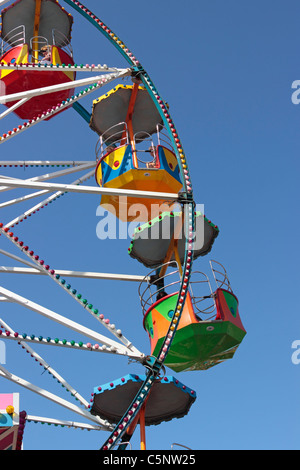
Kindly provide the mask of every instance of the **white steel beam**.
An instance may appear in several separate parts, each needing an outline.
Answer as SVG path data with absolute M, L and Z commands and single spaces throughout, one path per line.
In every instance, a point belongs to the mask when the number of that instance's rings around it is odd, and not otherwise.
M 17 342 L 36 360 L 41 364 L 45 369 L 49 373 L 67 390 L 87 409 L 88 409 L 89 404 L 67 381 L 54 369 L 35 351 L 24 341 Z M 15 332 L 3 319 L 0 319 L 0 325 L 10 332 L 10 334 L 14 336 Z
M 18 222 L 22 221 L 25 218 L 35 212 L 39 210 L 50 202 L 54 200 L 63 194 L 63 193 L 64 192 L 58 191 L 29 209 L 11 221 L 5 224 L 5 227 L 10 227 Z M 92 171 L 84 175 L 71 183 L 74 185 L 82 184 L 81 183 L 89 178 L 94 175 L 94 170 L 92 170 Z M 42 191 L 43 194 L 49 194 L 49 191 Z M 37 192 L 36 195 L 41 195 L 41 192 Z
M 91 163 L 93 163 L 93 161 L 79 161 L 61 160 L 57 161 L 43 160 L 45 161 L 39 160 L 0 160 L 0 166 L 3 167 L 16 167 L 14 166 L 24 167 L 29 166 L 27 167 L 34 166 L 50 167 L 61 166 L 72 166 L 85 165 Z
M 80 429 L 85 430 L 95 430 L 97 431 L 102 430 L 102 427 L 100 426 L 84 423 L 77 422 L 73 421 L 57 419 L 37 416 L 31 415 L 27 415 L 26 417 L 26 421 L 30 422 L 31 421 L 37 423 L 41 423 L 52 424 L 56 426 L 57 426 Z
M 101 273 L 95 272 L 78 271 L 64 270 L 55 269 L 55 273 L 61 276 L 65 277 L 86 278 L 90 279 L 109 280 L 123 281 L 136 282 L 141 282 L 147 279 L 147 277 L 143 276 L 124 274 Z M 44 270 L 41 270 L 34 266 L 33 268 L 14 267 L 0 266 L 0 273 L 19 274 L 42 275 L 48 275 Z
M 131 74 L 130 69 L 122 69 L 122 72 L 116 72 L 112 74 L 105 75 L 101 75 L 84 79 L 71 81 L 55 85 L 49 86 L 12 94 L 8 95 L 0 96 L 0 103 L 4 104 L 8 103 L 12 101 L 20 100 L 24 98 L 28 99 L 36 96 L 40 96 L 46 94 L 53 93 L 78 87 L 91 85 L 98 81 L 108 78 L 108 80 L 113 79 L 124 77 Z
M 0 376 L 1 376 L 47 399 L 61 406 L 66 408 L 71 411 L 76 413 L 87 419 L 92 421 L 102 426 L 104 430 L 112 430 L 113 428 L 111 424 L 105 421 L 98 417 L 93 415 L 87 411 L 82 409 L 75 405 L 50 392 L 35 385 L 15 375 L 8 371 L 0 364 Z
M 3 185 L 16 188 L 46 189 L 50 191 L 74 192 L 79 193 L 101 195 L 101 194 L 118 196 L 124 196 L 146 198 L 152 198 L 170 201 L 178 201 L 178 193 L 166 193 L 149 191 L 127 190 L 126 189 L 102 188 L 86 186 L 81 186 L 81 187 L 70 184 L 61 184 L 25 181 L 17 179 L 12 179 L 8 180 L 0 178 L 0 186 Z
M 65 280 L 60 280 L 59 281 L 60 277 L 56 275 L 54 277 L 55 271 L 53 270 L 49 270 L 50 267 L 47 264 L 44 268 L 47 273 L 51 279 L 55 282 L 67 293 L 72 297 L 72 299 L 79 303 L 81 307 L 85 309 L 98 321 L 114 335 L 121 342 L 131 351 L 131 356 L 135 354 L 140 358 L 145 356 L 136 348 L 133 345 L 122 333 L 120 329 L 116 329 L 116 325 L 110 323 L 109 319 L 105 319 L 103 314 L 96 313 L 92 308 L 92 304 L 88 304 L 88 301 L 83 302 L 80 297 L 76 296 L 68 287 Z M 0 232 L 31 259 L 40 267 L 40 264 L 36 258 L 32 258 L 31 254 L 27 252 L 28 246 L 26 250 L 18 242 L 18 241 L 11 237 L 12 233 L 8 233 L 8 229 L 4 229 L 0 226 Z
M 33 199 L 37 197 L 45 195 L 49 193 L 49 191 L 45 190 L 41 190 L 43 191 L 38 191 L 33 193 L 27 194 L 27 195 L 12 199 L 0 204 L 0 209 L 6 207 L 16 204 Z
M 0 115 L 0 119 L 2 119 L 8 115 L 13 112 L 19 107 L 26 103 L 30 98 L 25 98 L 21 100 L 20 100 L 12 106 L 2 113 Z
M 70 349 L 84 351 L 101 353 L 114 354 L 118 354 L 118 351 L 112 350 L 104 345 L 100 346 L 98 343 L 94 344 L 89 343 L 75 342 L 72 340 L 68 341 L 64 339 L 60 340 L 57 338 L 52 339 L 48 337 L 44 338 L 40 336 L 34 336 L 34 337 L 23 334 L 15 333 L 17 334 L 13 334 L 2 336 L 5 341 L 14 341 L 18 342 L 22 341 L 26 343 L 37 344 L 45 346 L 51 346 Z M 0 297 L 0 301 L 10 302 L 9 300 L 3 297 Z
M 72 106 L 76 102 L 98 89 L 114 80 L 120 77 L 116 77 L 116 76 L 112 74 L 107 78 L 103 78 L 96 83 L 95 83 L 87 89 L 82 90 L 70 99 L 63 103 L 59 104 L 53 109 L 50 111 L 44 111 L 41 116 L 34 119 L 29 123 L 29 122 L 24 123 L 24 125 L 13 130 L 8 132 L 4 137 L 4 133 L 2 139 L 0 135 L 0 144 L 1 144 L 29 129 L 33 126 L 58 113 Z
M 0 7 L 1 7 L 5 4 L 9 2 L 11 0 L 0 0 Z
M 135 348 L 129 341 L 127 347 L 96 332 L 53 311 L 27 299 L 0 286 L 0 295 L 4 296 L 8 299 L 21 305 L 43 316 L 64 326 L 85 336 L 112 348 L 112 352 L 114 350 L 120 354 L 133 358 L 140 361 L 145 356 Z
M 105 64 L 101 65 L 102 64 L 82 65 L 77 65 L 68 64 L 67 66 L 63 66 L 58 64 L 53 65 L 52 67 L 48 65 L 35 63 L 29 64 L 16 64 L 12 65 L 4 64 L 0 64 L 0 70 L 22 70 L 38 72 L 62 72 L 60 71 L 69 72 L 73 71 L 78 72 L 92 72 L 97 73 L 101 72 L 110 73 L 121 73 L 129 70 L 127 69 L 114 67 L 110 67 Z
M 40 270 L 41 269 L 34 264 L 17 256 L 10 253 L 5 250 L 1 249 L 0 250 L 0 254 L 4 255 L 10 258 L 15 260 L 16 261 L 20 262 L 32 268 L 37 268 L 38 273 Z
M 72 167 L 57 171 L 53 172 L 51 172 L 24 180 L 24 181 L 31 182 L 35 182 L 44 181 L 64 176 L 75 173 L 76 172 L 83 171 L 92 168 L 96 166 L 96 162 L 90 162 L 83 165 L 77 166 Z M 1 192 L 11 189 L 11 188 L 3 186 L 0 189 Z M 12 177 L 7 177 L 8 180 L 14 180 L 14 178 Z
M 17 222 L 24 220 L 27 216 L 40 209 L 46 205 L 51 201 L 55 200 L 58 197 L 64 193 L 62 191 L 58 191 L 40 202 L 33 207 L 6 224 L 5 227 L 9 227 L 13 225 Z M 5 202 L 7 203 L 0 204 L 0 208 L 8 205 L 12 205 L 27 200 L 44 195 L 49 194 L 50 191 L 44 190 L 45 191 L 40 191 L 12 200 Z M 94 170 L 79 178 L 71 183 L 74 184 L 80 184 L 89 178 L 94 175 Z M 12 189 L 14 188 L 9 188 Z

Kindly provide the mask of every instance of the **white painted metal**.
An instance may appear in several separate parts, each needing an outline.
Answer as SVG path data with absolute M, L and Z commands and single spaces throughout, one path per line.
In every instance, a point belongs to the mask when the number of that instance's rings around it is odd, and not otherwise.
M 0 0 L 0 7 L 1 7 L 5 4 L 9 2 L 11 0 Z
M 79 80 L 69 81 L 65 83 L 49 86 L 12 94 L 8 95 L 0 96 L 0 103 L 4 104 L 13 101 L 20 100 L 24 98 L 28 99 L 33 97 L 47 94 L 61 91 L 71 89 L 78 87 L 91 85 L 99 81 L 106 80 L 105 85 L 109 81 L 131 75 L 130 69 L 122 69 L 122 71 L 117 73 L 97 76 Z
M 37 211 L 50 202 L 54 200 L 58 197 L 64 193 L 59 191 L 45 199 L 33 207 L 6 224 L 5 227 L 9 227 L 19 222 L 34 212 Z M 45 190 L 43 191 L 39 191 L 13 200 L 7 201 L 7 203 L 0 204 L 0 208 L 5 206 L 10 205 L 34 198 L 42 195 L 49 194 L 49 191 Z M 80 184 L 89 178 L 94 175 L 94 170 L 74 181 L 72 184 Z
M 10 65 L 4 64 L 0 64 L 0 69 L 9 70 L 15 70 L 19 69 L 28 71 L 33 72 L 31 71 L 40 72 L 56 72 L 54 71 L 61 72 L 61 71 L 68 72 L 87 72 L 91 73 L 92 72 L 121 73 L 127 69 L 113 67 L 109 67 L 106 65 L 97 64 L 99 65 L 94 65 L 77 66 L 69 64 L 64 67 L 62 65 L 56 64 L 52 66 L 40 64 L 41 65 L 31 64 L 26 65 L 22 64 Z
M 97 431 L 102 430 L 102 427 L 100 426 L 72 421 L 58 419 L 43 417 L 31 415 L 27 415 L 25 420 L 29 421 L 48 424 L 65 427 L 86 430 L 95 430 Z
M 81 186 L 81 187 L 69 184 L 60 184 L 36 182 L 30 182 L 17 179 L 13 179 L 7 180 L 0 178 L 0 186 L 5 185 L 10 187 L 17 188 L 24 187 L 22 188 L 45 189 L 52 191 L 74 192 L 78 193 L 100 195 L 102 194 L 118 196 L 128 196 L 144 198 L 152 198 L 164 200 L 169 201 L 178 201 L 178 193 L 167 193 L 148 191 L 126 190 L 110 188 L 102 188 L 85 186 Z
M 146 279 L 145 276 L 132 275 L 126 274 L 119 274 L 101 273 L 95 272 L 77 271 L 63 270 L 55 269 L 55 273 L 61 276 L 80 278 L 85 278 L 94 279 L 122 281 L 137 282 L 141 282 Z M 20 274 L 41 275 L 47 275 L 45 271 L 41 270 L 36 267 L 32 268 L 14 267 L 0 266 L 0 273 Z
M 76 166 L 57 171 L 55 172 L 51 172 L 31 178 L 24 180 L 25 181 L 30 182 L 34 182 L 50 180 L 51 179 L 60 177 L 74 173 L 80 171 L 86 170 L 92 168 L 96 166 L 96 162 L 89 162 L 91 163 L 87 163 L 84 165 Z M 12 188 L 7 187 L 0 187 L 0 191 L 3 192 Z M 13 180 L 13 178 L 9 177 L 8 178 L 9 180 Z
M 58 197 L 64 193 L 60 191 L 59 191 L 45 199 L 31 208 L 26 211 L 11 221 L 5 224 L 5 227 L 10 227 L 18 222 L 19 222 L 44 206 Z M 71 184 L 76 185 L 80 184 L 89 178 L 94 175 L 94 170 L 93 170 L 75 181 Z M 42 193 L 47 195 L 50 191 L 43 191 Z M 36 193 L 34 193 L 38 196 L 41 195 L 41 191 Z M 18 202 L 23 202 L 21 201 L 15 201 Z M 32 195 L 33 198 L 33 193 Z
M 19 107 L 21 106 L 31 98 L 25 98 L 21 100 L 20 100 L 12 106 L 2 113 L 0 115 L 0 119 L 2 119 L 8 115 L 13 112 Z
M 145 356 L 136 348 L 133 345 L 121 332 L 114 324 L 110 324 L 109 320 L 104 319 L 103 315 L 94 315 L 91 310 L 90 314 L 91 313 L 95 319 L 96 319 L 104 326 L 126 346 L 131 352 L 131 357 L 134 353 L 138 354 L 139 360 Z M 46 273 L 62 288 L 63 288 L 68 295 L 72 295 L 72 299 L 78 302 L 80 306 L 86 309 L 86 311 L 89 311 L 85 304 L 82 304 L 81 300 L 75 296 L 71 294 L 70 290 L 63 284 L 54 276 L 49 272 L 49 267 L 48 269 L 44 268 Z M 2 234 L 7 238 L 30 258 L 40 267 L 38 261 L 31 257 L 31 255 L 20 246 L 10 235 L 10 234 L 3 229 L 1 229 Z M 26 303 L 30 302 L 25 299 Z M 12 297 L 14 300 L 14 292 Z M 128 356 L 128 352 L 124 354 Z M 7 295 L 8 299 L 10 297 Z M 21 303 L 23 302 L 21 299 Z
M 3 203 L 0 203 L 0 208 L 8 207 L 9 206 L 26 201 L 49 193 L 49 191 L 44 190 L 42 191 L 34 192 L 21 197 L 9 200 Z
M 137 360 L 141 360 L 145 356 L 135 348 L 126 338 L 122 337 L 123 342 L 126 341 L 126 347 L 122 344 L 116 342 L 82 325 L 38 304 L 27 299 L 0 286 L 0 295 L 4 296 L 8 299 L 21 305 L 41 315 L 85 336 L 112 348 L 111 352 L 113 352 L 127 356 L 128 356 Z
M 91 163 L 93 163 L 93 161 L 80 161 L 62 160 L 58 161 L 42 160 L 1 160 L 0 163 L 1 168 L 5 166 L 9 167 L 20 166 L 24 167 L 28 166 L 43 166 L 48 167 L 61 166 L 70 166 L 85 165 Z
M 41 396 L 61 406 L 66 408 L 71 411 L 76 413 L 89 420 L 101 425 L 103 430 L 111 430 L 114 428 L 108 422 L 103 420 L 98 417 L 93 415 L 88 412 L 52 393 L 31 383 L 28 381 L 23 379 L 12 373 L 7 370 L 0 364 L 0 376 L 1 376 Z
M 86 90 L 86 89 L 74 96 L 70 101 L 63 104 L 58 105 L 55 109 L 48 112 L 44 112 L 42 115 L 31 122 L 28 122 L 20 128 L 18 128 L 14 131 L 8 134 L 7 134 L 5 138 L 0 138 L 0 144 L 4 143 L 12 138 L 29 129 L 33 126 L 44 120 L 69 107 L 74 103 L 78 101 L 99 88 L 109 83 L 117 78 L 115 75 L 111 75 L 110 78 L 103 78 L 96 83 L 93 84 L 93 86 Z
M 102 353 L 113 354 L 118 354 L 118 351 L 112 350 L 112 348 L 109 348 L 104 345 L 101 346 L 97 343 L 94 344 L 88 343 L 79 344 L 79 342 L 68 341 L 62 340 L 55 341 L 55 339 L 43 338 L 37 337 L 31 338 L 33 337 L 27 335 L 25 336 L 21 334 L 14 335 L 4 336 L 5 341 L 14 341 L 18 342 L 23 341 L 26 343 L 37 344 L 44 346 L 52 346 L 62 348 L 73 349 L 82 351 Z M 0 297 L 0 301 L 10 302 L 10 300 L 4 297 Z
M 4 255 L 22 263 L 32 268 L 36 269 L 38 273 L 40 272 L 41 268 L 30 262 L 8 252 L 6 250 L 0 249 L 0 254 Z
M 41 364 L 42 364 L 49 374 L 50 373 L 57 380 L 84 406 L 88 409 L 89 404 L 67 381 L 54 369 L 36 352 L 24 341 L 20 341 L 19 344 L 35 359 Z M 2 326 L 14 336 L 15 332 L 3 319 L 0 319 L 0 325 Z

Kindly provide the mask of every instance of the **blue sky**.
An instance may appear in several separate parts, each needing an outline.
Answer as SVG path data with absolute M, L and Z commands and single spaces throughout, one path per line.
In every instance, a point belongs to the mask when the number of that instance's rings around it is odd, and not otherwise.
M 296 424 L 299 420 L 299 366 L 292 363 L 292 342 L 300 339 L 298 298 L 299 284 L 299 251 L 297 247 L 300 107 L 292 103 L 292 83 L 300 78 L 298 53 L 299 5 L 296 1 L 251 2 L 190 0 L 186 3 L 166 0 L 147 4 L 133 0 L 127 5 L 117 0 L 113 4 L 90 0 L 86 6 L 105 22 L 130 48 L 153 80 L 160 94 L 170 104 L 170 112 L 180 135 L 189 164 L 196 202 L 204 205 L 206 215 L 220 227 L 220 234 L 209 256 L 195 261 L 195 268 L 208 272 L 208 259 L 213 258 L 225 265 L 240 306 L 240 312 L 247 334 L 234 359 L 205 372 L 169 373 L 197 392 L 197 399 L 187 417 L 147 429 L 147 448 L 152 449 L 169 449 L 174 441 L 195 449 L 300 449 Z M 147 275 L 147 269 L 126 255 L 130 240 L 99 240 L 96 236 L 98 197 L 68 194 L 17 227 L 15 233 L 54 268 Z M 69 110 L 46 123 L 42 123 L 1 146 L 1 159 L 45 159 L 92 160 L 97 137 L 75 111 Z M 144 330 L 136 283 L 78 280 L 70 281 L 123 330 L 139 349 L 149 353 L 148 339 Z M 144 368 L 122 359 L 48 348 L 38 351 L 88 399 L 93 387 L 130 373 L 144 373 Z M 97 330 L 98 325 L 47 278 L 13 276 L 1 275 L 3 286 Z M 67 430 L 39 424 L 27 424 L 24 436 L 24 449 L 98 449 L 108 436 L 104 433 Z M 95 29 L 74 11 L 73 46 L 76 63 L 99 63 L 123 67 L 125 62 Z M 6 367 L 12 372 L 58 394 L 63 392 L 14 342 L 8 342 Z M 34 314 L 8 304 L 1 304 L 1 315 L 16 331 L 62 337 L 66 332 Z M 63 409 L 1 378 L 0 392 L 20 392 L 21 406 L 29 414 L 79 420 Z M 18 118 L 11 116 L 1 122 L 1 134 L 19 123 Z M 5 223 L 24 209 L 20 207 L 12 211 L 2 210 L 1 221 Z M 1 170 L 1 174 L 24 177 L 24 170 Z M 25 176 L 29 178 L 42 171 L 27 169 Z M 0 240 L 4 249 L 12 249 L 6 240 Z M 91 111 L 90 97 L 83 104 Z M 133 447 L 138 449 L 138 434 L 133 441 Z M 1 256 L 1 264 L 12 264 Z

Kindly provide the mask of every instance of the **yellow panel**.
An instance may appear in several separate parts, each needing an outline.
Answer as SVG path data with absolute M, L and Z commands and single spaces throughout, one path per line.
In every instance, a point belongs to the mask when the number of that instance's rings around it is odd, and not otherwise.
M 28 45 L 26 44 L 24 44 L 17 58 L 16 59 L 16 64 L 24 64 L 28 63 Z M 1 70 L 0 80 L 1 79 L 2 79 L 6 76 L 15 71 L 13 70 Z M 8 63 L 4 60 L 1 61 L 5 64 L 7 64 Z
M 178 193 L 182 186 L 182 184 L 173 177 L 165 170 L 150 170 L 132 169 L 105 184 L 105 187 L 139 190 L 161 192 Z
M 109 91 L 104 95 L 95 100 L 93 100 L 93 105 L 98 103 L 103 100 L 107 98 L 111 95 L 118 91 L 120 89 L 128 89 L 132 90 L 133 86 L 131 85 L 120 85 L 122 84 L 118 85 L 113 89 Z M 144 90 L 147 88 L 140 86 L 139 85 L 139 89 Z
M 180 183 L 165 170 L 151 170 L 131 169 L 108 182 L 103 187 L 119 189 L 127 189 L 145 191 L 172 193 L 178 194 L 182 186 Z M 115 196 L 102 196 L 101 201 L 101 206 L 107 210 L 113 212 L 121 221 L 148 221 L 154 218 L 169 207 L 173 203 L 154 198 L 128 197 L 127 198 Z M 133 214 L 133 209 L 130 216 L 128 211 L 134 204 L 138 204 L 142 206 L 140 215 Z M 101 173 L 97 171 L 97 180 L 99 184 Z M 161 205 L 165 205 L 162 210 L 158 209 Z
M 110 153 L 109 154 L 108 156 L 104 158 L 104 162 L 110 166 L 113 170 L 118 170 L 122 162 L 127 146 L 122 146 L 124 147 L 120 147 Z
M 166 148 L 163 148 L 166 159 L 170 169 L 173 171 L 174 171 L 178 164 L 176 157 L 171 151 Z
M 53 46 L 52 49 L 52 53 L 51 62 L 55 65 L 57 64 L 62 65 L 62 64 L 59 53 L 57 47 Z M 73 81 L 75 79 L 74 74 L 73 72 L 68 72 L 64 71 L 65 75 L 71 80 Z
M 101 206 L 112 213 L 122 221 L 134 221 L 147 222 L 158 216 L 161 213 L 171 209 L 171 203 L 157 199 L 139 198 L 135 198 L 123 196 L 113 196 L 103 195 L 101 198 Z
M 108 165 L 114 170 L 118 170 L 122 162 L 127 146 L 122 146 L 124 147 L 120 147 L 113 151 L 102 160 Z M 101 185 L 102 187 L 102 171 L 101 164 L 99 164 L 96 171 L 96 180 L 100 187 Z M 106 183 L 105 187 L 120 187 L 118 186 L 113 186 L 113 182 L 109 181 L 111 182 Z M 116 178 L 112 180 L 115 181 Z M 110 176 L 113 177 L 113 175 Z
M 96 169 L 95 177 L 96 177 L 97 184 L 101 187 L 102 187 L 102 172 L 101 163 L 99 163 Z

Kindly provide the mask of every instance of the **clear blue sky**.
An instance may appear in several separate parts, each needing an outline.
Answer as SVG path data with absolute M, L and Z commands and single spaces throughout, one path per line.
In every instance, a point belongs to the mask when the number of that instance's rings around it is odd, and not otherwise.
M 292 341 L 300 340 L 298 299 L 299 285 L 298 215 L 300 107 L 291 102 L 293 80 L 300 80 L 299 43 L 299 4 L 296 0 L 253 2 L 191 0 L 184 2 L 165 0 L 161 2 L 101 2 L 90 0 L 86 6 L 105 22 L 130 48 L 149 74 L 162 96 L 169 104 L 172 117 L 180 134 L 190 168 L 196 203 L 204 204 L 206 215 L 220 227 L 220 234 L 209 257 L 217 260 L 226 266 L 234 290 L 239 300 L 241 317 L 248 333 L 234 359 L 205 372 L 169 373 L 197 392 L 197 399 L 187 417 L 147 429 L 147 448 L 152 449 L 170 449 L 172 443 L 177 442 L 195 449 L 299 449 L 299 366 L 292 363 Z M 98 240 L 96 234 L 98 197 L 68 194 L 17 227 L 16 234 L 46 260 L 53 268 L 138 274 L 147 274 L 147 269 L 126 255 L 130 240 Z M 47 159 L 93 160 L 96 136 L 75 111 L 69 110 L 47 123 L 42 123 L 1 146 L 1 159 Z M 148 338 L 142 327 L 142 317 L 136 284 L 78 280 L 71 281 L 143 351 L 149 353 Z M 130 373 L 144 373 L 144 369 L 121 358 L 44 348 L 38 351 L 87 398 L 96 386 Z M 99 325 L 47 278 L 1 275 L 2 285 L 96 330 Z M 27 424 L 24 436 L 24 449 L 98 449 L 108 434 L 63 429 L 37 424 Z M 102 63 L 123 67 L 125 62 L 93 27 L 74 12 L 73 46 L 76 63 Z M 14 343 L 8 342 L 6 368 L 19 375 L 68 399 L 62 389 Z M 1 316 L 17 331 L 52 337 L 75 336 L 23 309 L 1 304 Z M 76 420 L 80 418 L 1 378 L 0 392 L 21 392 L 21 407 L 29 414 Z M 20 123 L 15 116 L 1 122 L 1 134 Z M 1 174 L 31 177 L 38 172 L 24 169 L 14 172 L 1 169 Z M 0 218 L 4 223 L 22 211 L 21 207 L 11 211 L 3 210 Z M 195 261 L 195 268 L 208 271 L 208 258 Z M 6 249 L 11 248 L 5 239 L 0 244 Z M 91 111 L 91 98 L 83 103 Z M 138 448 L 138 435 L 133 441 L 134 448 Z M 1 256 L 1 264 L 12 264 Z

